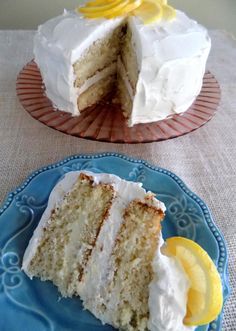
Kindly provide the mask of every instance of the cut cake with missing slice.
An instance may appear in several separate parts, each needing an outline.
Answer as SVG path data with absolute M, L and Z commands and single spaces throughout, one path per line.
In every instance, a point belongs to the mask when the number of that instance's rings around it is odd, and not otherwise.
M 144 24 L 137 16 L 119 17 L 111 19 L 88 19 L 76 12 L 66 11 L 61 15 L 51 19 L 39 27 L 34 40 L 34 50 L 35 60 L 40 70 L 45 87 L 45 93 L 56 109 L 68 112 L 75 117 L 89 107 L 97 104 L 114 91 L 118 92 L 122 112 L 129 126 L 141 123 L 148 123 L 158 121 L 187 110 L 199 94 L 201 89 L 206 63 L 211 46 L 211 42 L 207 30 L 182 12 L 177 10 L 175 19 L 169 20 L 162 19 L 152 24 Z
M 162 242 L 161 227 L 165 209 L 164 204 L 157 200 L 153 193 L 145 191 L 140 183 L 128 182 L 116 176 L 107 174 L 94 174 L 83 170 L 83 172 L 69 172 L 56 186 L 51 193 L 47 208 L 42 217 L 26 250 L 23 261 L 23 269 L 29 277 L 38 277 L 42 280 L 51 280 L 58 288 L 63 297 L 80 296 L 85 308 L 89 310 L 104 323 L 108 323 L 122 330 L 158 330 L 153 327 L 156 318 L 153 314 L 153 294 L 162 297 L 163 293 L 155 293 L 157 267 L 155 263 L 165 269 L 170 258 L 165 257 L 165 262 L 160 257 L 160 246 Z M 168 269 L 178 278 L 184 279 L 181 317 L 182 321 L 186 311 L 186 293 L 188 285 L 182 270 L 172 261 L 172 267 L 168 264 Z M 171 284 L 167 284 L 171 289 L 171 294 L 175 303 L 175 290 Z M 158 308 L 154 307 L 155 313 L 159 316 Z

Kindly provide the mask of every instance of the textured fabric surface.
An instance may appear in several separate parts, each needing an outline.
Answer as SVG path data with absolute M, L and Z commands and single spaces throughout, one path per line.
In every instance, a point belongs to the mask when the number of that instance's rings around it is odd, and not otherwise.
M 211 31 L 212 43 L 212 49 L 208 63 L 208 68 L 215 76 L 220 84 L 222 92 L 222 98 L 219 110 L 214 118 L 203 127 L 187 135 L 171 140 L 149 144 L 125 145 L 96 142 L 69 136 L 49 128 L 32 118 L 21 106 L 16 96 L 15 85 L 17 74 L 26 63 L 33 58 L 32 49 L 33 31 L 0 31 L 0 201 L 4 200 L 8 192 L 17 186 L 33 171 L 40 167 L 57 161 L 72 154 L 105 152 L 106 151 L 124 153 L 130 156 L 144 159 L 153 164 L 169 169 L 182 178 L 189 188 L 202 198 L 208 205 L 227 242 L 229 254 L 229 267 L 231 290 L 231 295 L 225 307 L 223 329 L 225 331 L 236 331 L 236 210 L 234 198 L 236 194 L 236 41 L 224 32 L 218 31 Z

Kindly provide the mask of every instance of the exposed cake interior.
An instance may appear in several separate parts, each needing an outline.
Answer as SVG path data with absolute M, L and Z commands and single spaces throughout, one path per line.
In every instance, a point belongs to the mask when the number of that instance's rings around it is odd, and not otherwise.
M 83 275 L 83 271 L 86 265 L 102 225 L 109 214 L 109 210 L 114 196 L 114 191 L 111 185 L 103 184 L 94 184 L 90 177 L 82 174 L 81 173 L 72 190 L 66 194 L 61 203 L 52 212 L 44 231 L 35 255 L 32 258 L 28 268 L 28 273 L 39 277 L 43 280 L 51 280 L 59 289 L 63 296 L 71 296 L 78 293 L 78 284 Z
M 149 315 L 148 299 L 149 297 L 149 285 L 153 277 L 152 262 L 154 258 L 157 247 L 161 227 L 160 222 L 163 217 L 163 212 L 155 207 L 141 201 L 133 200 L 129 205 L 124 212 L 124 221 L 120 229 L 112 255 L 112 265 L 114 272 L 114 276 L 108 288 L 112 294 L 106 308 L 112 312 L 113 325 L 125 330 L 147 330 Z
M 70 189 L 64 195 L 63 186 L 57 188 L 57 194 L 63 193 L 63 198 L 57 198 L 55 208 L 50 210 L 43 222 L 37 229 L 27 249 L 23 262 L 23 268 L 29 276 L 36 276 L 44 280 L 51 280 L 59 289 L 63 296 L 79 295 L 83 301 L 86 309 L 88 309 L 104 322 L 128 331 L 135 330 L 147 330 L 149 315 L 149 285 L 153 278 L 152 262 L 157 250 L 161 228 L 160 224 L 164 216 L 164 205 L 155 199 L 154 195 L 145 191 L 140 184 L 124 181 L 115 176 L 103 174 L 97 179 L 87 173 L 79 173 Z M 49 205 L 56 202 L 49 198 Z
M 79 60 L 74 63 L 75 86 L 78 90 L 78 97 L 77 102 L 79 111 L 82 111 L 88 107 L 104 99 L 104 97 L 112 92 L 116 91 L 121 103 L 124 112 L 124 116 L 128 117 L 132 109 L 132 101 L 138 77 L 138 69 L 136 55 L 131 42 L 132 35 L 127 23 L 121 21 L 121 25 L 110 32 L 108 36 L 93 43 L 82 55 Z M 97 61 L 93 61 L 95 57 Z

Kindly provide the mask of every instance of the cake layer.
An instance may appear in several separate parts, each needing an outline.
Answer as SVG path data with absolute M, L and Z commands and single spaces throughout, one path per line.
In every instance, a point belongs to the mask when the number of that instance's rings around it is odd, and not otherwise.
M 93 85 L 99 82 L 100 80 L 113 75 L 116 75 L 117 71 L 117 64 L 115 60 L 113 63 L 103 69 L 98 71 L 96 74 L 89 78 L 84 83 L 78 90 L 78 95 L 80 95 Z
M 132 32 L 128 23 L 127 31 L 126 35 L 122 44 L 121 52 L 120 56 L 127 76 L 129 77 L 129 81 L 134 92 L 135 92 L 136 86 L 138 80 L 139 74 L 139 70 L 138 66 L 137 55 L 135 51 L 135 47 L 132 43 Z
M 88 107 L 102 100 L 107 95 L 113 91 L 116 80 L 117 70 L 117 65 L 116 61 L 105 68 L 87 80 L 78 90 L 78 108 L 82 111 Z
M 58 287 L 63 296 L 71 296 L 78 293 L 78 283 L 82 278 L 84 269 L 87 263 L 103 222 L 108 217 L 114 194 L 112 186 L 105 184 L 94 184 L 92 177 L 87 176 L 84 174 L 80 174 L 72 189 L 65 195 L 60 203 L 55 205 L 47 221 L 43 226 L 41 236 L 37 244 L 37 250 L 31 259 L 27 269 L 29 275 L 37 276 L 44 280 L 52 280 Z
M 117 77 L 115 72 L 115 76 L 114 74 L 104 78 L 100 80 L 91 86 L 84 92 L 78 97 L 78 108 L 82 111 L 88 107 L 93 105 L 99 102 L 104 99 L 107 95 L 113 91 L 115 86 L 116 80 Z
M 98 72 L 103 70 L 109 66 L 113 63 L 117 61 L 117 58 L 120 52 L 122 40 L 125 32 L 125 25 L 124 27 L 121 25 L 113 31 L 109 33 L 106 37 L 98 40 L 87 49 L 83 54 L 79 60 L 77 60 L 73 66 L 74 68 L 74 73 L 76 77 L 75 86 L 79 88 L 91 77 Z
M 132 107 L 134 96 L 135 90 L 133 89 L 129 80 L 128 74 L 120 57 L 118 59 L 117 65 L 117 69 L 118 89 L 118 95 L 120 102 L 122 108 L 123 114 L 128 119 L 131 115 Z
M 106 308 L 113 312 L 113 325 L 125 330 L 131 331 L 138 330 L 143 331 L 147 330 L 147 326 L 149 318 L 149 309 L 148 305 L 149 295 L 149 285 L 153 277 L 152 263 L 157 249 L 161 228 L 160 223 L 163 218 L 163 211 L 141 200 L 133 200 L 124 211 L 124 221 L 119 231 L 111 258 L 114 270 L 114 276 L 108 288 L 111 294 L 111 297 Z

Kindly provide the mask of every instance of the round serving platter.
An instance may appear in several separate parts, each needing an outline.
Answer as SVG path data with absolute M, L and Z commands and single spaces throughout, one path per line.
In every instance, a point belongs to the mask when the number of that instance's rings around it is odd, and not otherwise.
M 229 290 L 227 266 L 228 261 L 226 244 L 222 235 L 217 227 L 207 206 L 199 197 L 186 187 L 182 180 L 173 173 L 162 168 L 152 166 L 145 161 L 114 153 L 103 153 L 105 154 L 71 156 L 55 164 L 49 165 L 34 172 L 16 189 L 9 194 L 0 211 L 0 317 L 0 331 L 33 331 L 110 331 L 115 330 L 110 326 L 104 325 L 87 311 L 83 309 L 80 299 L 75 297 L 71 299 L 60 298 L 57 288 L 50 282 L 42 282 L 36 278 L 30 280 L 21 269 L 23 254 L 47 204 L 50 193 L 57 182 L 67 173 L 71 171 L 84 170 L 100 173 L 111 173 L 119 176 L 127 180 L 142 182 L 145 189 L 153 191 L 161 201 L 165 203 L 167 209 L 165 219 L 162 223 L 164 238 L 175 236 L 183 236 L 193 240 L 202 246 L 208 253 L 216 265 L 222 279 L 224 304 L 229 294 Z M 223 311 L 216 320 L 207 325 L 196 328 L 196 331 L 221 331 Z
M 73 117 L 68 113 L 56 110 L 53 106 L 51 101 L 47 98 L 39 69 L 33 60 L 22 69 L 17 78 L 16 88 L 17 94 L 22 105 L 25 109 L 32 117 L 50 127 L 66 134 L 82 138 L 115 143 L 144 143 L 164 140 L 177 137 L 193 131 L 205 124 L 213 117 L 219 105 L 221 93 L 219 85 L 213 74 L 207 71 L 204 76 L 202 89 L 196 100 L 188 110 L 181 114 L 177 114 L 167 119 L 156 122 L 145 124 L 139 124 L 129 128 L 126 123 L 119 106 L 105 102 L 89 108 L 83 112 L 80 116 Z

